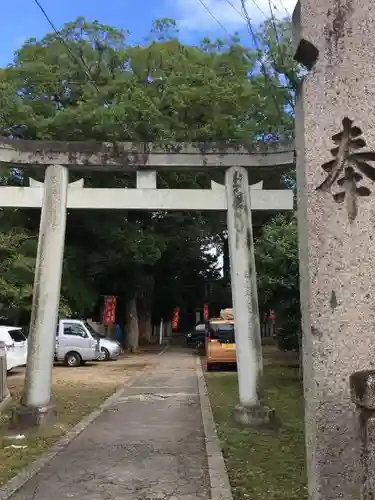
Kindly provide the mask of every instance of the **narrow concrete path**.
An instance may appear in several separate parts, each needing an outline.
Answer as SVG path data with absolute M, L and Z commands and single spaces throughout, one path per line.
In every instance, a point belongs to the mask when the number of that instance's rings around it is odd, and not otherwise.
M 62 500 L 69 499 L 92 500 L 208 500 L 210 496 L 209 479 L 196 372 L 196 361 L 191 352 L 175 348 L 159 356 L 153 369 L 145 373 L 127 388 L 121 398 L 104 412 L 42 470 L 10 498 L 14 500 Z

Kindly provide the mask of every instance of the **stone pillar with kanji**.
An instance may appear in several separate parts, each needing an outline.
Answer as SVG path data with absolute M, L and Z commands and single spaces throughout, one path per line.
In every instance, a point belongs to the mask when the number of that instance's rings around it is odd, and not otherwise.
M 363 497 L 364 470 L 363 465 L 364 435 L 355 405 L 351 400 L 349 379 L 352 373 L 371 369 L 375 363 L 375 129 L 374 123 L 375 79 L 373 68 L 375 53 L 375 0 L 300 0 L 294 14 L 296 41 L 296 59 L 308 70 L 297 92 L 296 117 L 296 144 L 301 292 L 301 304 L 303 320 L 303 355 L 308 483 L 310 500 L 354 500 L 373 497 Z

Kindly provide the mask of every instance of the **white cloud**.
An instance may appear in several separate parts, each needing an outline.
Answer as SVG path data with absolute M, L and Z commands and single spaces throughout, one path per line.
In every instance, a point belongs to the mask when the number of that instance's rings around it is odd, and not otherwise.
M 201 0 L 174 0 L 174 7 L 178 9 L 179 27 L 194 31 L 207 30 L 219 30 L 221 24 L 230 32 L 239 30 L 245 26 L 245 21 L 242 13 L 240 0 Z M 283 18 L 292 13 L 297 0 L 266 0 L 246 0 L 246 7 L 252 22 L 256 25 L 271 17 L 270 4 L 272 9 L 273 15 L 277 18 Z

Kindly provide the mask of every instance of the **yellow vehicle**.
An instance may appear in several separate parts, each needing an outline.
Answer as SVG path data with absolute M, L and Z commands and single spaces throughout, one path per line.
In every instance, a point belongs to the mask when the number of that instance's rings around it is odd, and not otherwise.
M 236 351 L 235 340 L 234 319 L 233 314 L 231 309 L 226 309 L 221 311 L 220 318 L 214 318 L 209 321 L 208 330 L 206 338 L 206 347 L 207 371 L 211 371 L 217 365 L 228 364 L 232 365 L 236 364 Z

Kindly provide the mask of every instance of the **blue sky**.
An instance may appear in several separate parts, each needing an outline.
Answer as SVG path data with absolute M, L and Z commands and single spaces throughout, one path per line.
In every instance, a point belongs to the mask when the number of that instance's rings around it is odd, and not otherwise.
M 40 0 L 46 11 L 56 26 L 61 27 L 64 22 L 72 21 L 79 16 L 83 16 L 88 20 L 98 20 L 103 23 L 117 27 L 131 29 L 133 41 L 142 41 L 148 34 L 152 20 L 165 17 L 176 19 L 180 28 L 181 38 L 190 43 L 196 42 L 204 36 L 224 36 L 226 30 L 230 33 L 238 31 L 243 39 L 249 37 L 243 17 L 239 14 L 240 8 L 240 0 L 202 0 L 212 15 L 208 13 L 199 0 L 106 0 L 102 2 L 91 0 Z M 4 66 L 12 61 L 14 51 L 28 38 L 33 37 L 39 38 L 52 29 L 33 0 L 18 0 L 16 4 L 3 1 L 0 23 L 0 32 L 2 36 L 0 54 L 0 66 Z M 268 17 L 270 11 L 268 0 L 247 0 L 247 8 L 255 25 Z M 296 0 L 272 0 L 272 9 L 276 17 L 284 17 L 287 11 L 291 14 Z

